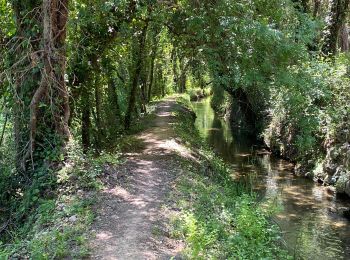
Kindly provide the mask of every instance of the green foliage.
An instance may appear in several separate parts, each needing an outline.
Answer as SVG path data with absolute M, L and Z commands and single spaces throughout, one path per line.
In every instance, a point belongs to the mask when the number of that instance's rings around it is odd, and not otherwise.
M 232 101 L 228 93 L 224 91 L 225 90 L 216 85 L 214 85 L 214 89 L 213 94 L 211 101 L 211 105 L 216 112 L 222 115 L 224 115 L 228 107 L 229 108 L 231 105 Z
M 1 29 L 0 30 L 0 37 L 10 37 L 14 34 L 16 29 L 15 26 L 13 18 L 13 11 L 12 11 L 10 2 L 5 0 L 1 0 L 0 3 L 0 16 L 1 20 L 0 25 Z
M 182 95 L 178 95 L 176 98 L 177 103 L 178 103 L 187 108 L 191 110 L 192 110 L 192 103 L 191 103 L 189 94 L 180 94 Z
M 11 177 L 14 171 L 15 165 L 14 159 L 15 155 L 15 146 L 11 135 L 11 131 L 10 131 L 12 127 L 11 122 L 7 122 L 5 127 L 6 116 L 5 113 L 0 113 L 0 138 L 3 130 L 4 134 L 2 144 L 0 144 L 0 203 L 0 208 L 8 206 L 8 199 L 10 196 L 9 191 L 8 193 L 9 187 L 13 187 L 15 180 Z M 0 220 L 1 222 L 1 215 Z M 1 102 L 0 105 L 1 107 Z
M 336 125 L 340 126 L 344 120 L 344 116 L 349 112 L 344 98 L 348 97 L 348 91 L 345 90 L 348 83 L 346 65 L 348 61 L 339 59 L 334 65 L 326 61 L 314 61 L 305 63 L 300 67 L 294 67 L 290 69 L 293 73 L 285 82 L 281 87 L 276 87 L 271 96 L 272 118 L 267 129 L 264 134 L 267 142 L 273 149 L 293 160 L 305 162 L 311 159 L 315 161 L 325 156 L 325 151 L 323 144 L 327 136 L 335 134 Z
M 191 88 L 188 92 L 189 95 L 191 100 L 193 101 L 200 100 L 202 98 L 203 98 L 207 97 L 211 95 L 211 89 L 209 88 L 202 89 L 200 88 Z
M 182 166 L 186 169 L 186 173 L 177 183 L 176 201 L 181 211 L 179 215 L 172 220 L 173 226 L 172 234 L 176 237 L 182 237 L 186 242 L 185 256 L 192 259 L 289 259 L 288 255 L 280 246 L 280 238 L 276 228 L 268 220 L 273 211 L 269 210 L 258 203 L 252 194 L 243 186 L 233 180 L 229 167 L 208 148 L 193 127 L 193 121 L 183 113 L 178 113 L 175 129 L 191 151 L 196 151 L 201 161 L 200 165 L 195 165 L 189 161 L 182 161 Z
M 255 131 L 274 152 L 303 165 L 306 171 L 310 171 L 318 160 L 323 160 L 330 146 L 348 141 L 336 134 L 350 128 L 345 121 L 349 114 L 348 106 L 344 102 L 350 93 L 344 86 L 348 85 L 347 54 L 341 54 L 331 60 L 325 60 L 319 53 L 322 42 L 319 35 L 327 20 L 323 9 L 319 17 L 311 16 L 307 7 L 305 10 L 295 5 L 294 1 L 283 0 L 267 1 L 263 0 L 249 1 L 233 1 L 219 0 L 214 3 L 210 1 L 201 1 L 197 3 L 190 1 L 183 1 L 174 11 L 171 20 L 175 37 L 179 31 L 187 32 L 180 37 L 180 46 L 188 50 L 195 49 L 198 54 L 192 59 L 206 65 L 200 68 L 203 75 L 208 74 L 213 84 L 212 107 L 221 114 L 233 111 L 232 119 L 240 123 L 240 114 L 235 114 L 236 110 L 246 114 L 253 122 Z M 190 90 L 191 96 L 196 96 L 195 90 Z M 247 106 L 252 112 L 247 113 Z M 242 107 L 242 102 L 248 105 Z M 242 98 L 242 93 L 247 96 Z
M 33 214 L 30 220 L 16 233 L 12 234 L 14 239 L 13 244 L 9 244 L 4 247 L 0 247 L 0 258 L 15 257 L 23 257 L 28 256 L 34 259 L 46 259 L 72 257 L 81 258 L 87 255 L 87 243 L 85 234 L 93 219 L 93 215 L 91 209 L 91 201 L 85 200 L 82 201 L 80 197 L 69 196 L 71 197 L 62 197 L 57 200 L 42 200 L 36 211 Z M 73 223 L 71 222 L 72 216 L 77 220 Z
M 32 252 L 33 258 L 66 257 L 69 239 L 80 232 L 73 230 L 61 233 L 56 230 L 44 230 L 36 242 L 24 234 L 33 234 L 30 227 L 41 216 L 44 222 L 50 222 L 45 216 L 55 212 L 52 202 L 58 200 L 59 190 L 66 188 L 67 183 L 79 183 L 80 189 L 99 189 L 102 185 L 98 178 L 105 170 L 105 166 L 117 164 L 120 159 L 114 152 L 116 146 L 125 151 L 139 148 L 137 139 L 125 137 L 124 127 L 130 118 L 132 125 L 129 133 L 136 133 L 144 129 L 152 117 L 152 101 L 177 92 L 189 94 L 181 102 L 187 106 L 191 101 L 213 93 L 212 106 L 223 115 L 239 104 L 246 103 L 253 115 L 255 130 L 272 150 L 296 162 L 306 165 L 309 172 L 318 162 L 318 169 L 333 147 L 339 155 L 342 144 L 349 142 L 349 91 L 348 54 L 339 55 L 328 61 L 317 54 L 322 43 L 320 39 L 326 15 L 323 9 L 317 18 L 299 8 L 291 0 L 255 0 L 249 1 L 213 0 L 147 1 L 107 1 L 75 0 L 70 2 L 66 46 L 67 70 L 65 74 L 70 96 L 71 118 L 70 125 L 74 140 L 79 141 L 65 157 L 60 148 L 63 142 L 55 132 L 53 111 L 60 108 L 54 106 L 56 99 L 51 96 L 40 100 L 36 138 L 39 144 L 33 157 L 25 160 L 29 167 L 23 173 L 19 166 L 26 153 L 30 131 L 30 107 L 33 95 L 40 84 L 43 68 L 42 56 L 43 32 L 41 8 L 42 1 L 0 1 L 0 134 L 5 130 L 0 145 L 0 212 L 6 212 L 0 218 L 0 227 L 10 216 L 20 228 L 18 239 L 25 238 L 24 247 Z M 254 208 L 251 197 L 243 195 L 241 191 L 230 195 L 228 190 L 237 188 L 230 179 L 225 165 L 204 147 L 197 148 L 217 177 L 194 180 L 201 196 L 195 197 L 199 205 L 209 203 L 207 209 L 201 208 L 188 212 L 183 219 L 192 257 L 222 257 L 216 241 L 224 241 L 222 252 L 236 252 L 235 258 L 270 257 L 278 252 L 266 250 L 273 247 L 268 238 L 273 232 L 269 232 L 265 214 L 259 207 Z M 183 137 L 189 144 L 196 133 L 189 131 Z M 218 218 L 218 222 L 205 223 L 205 214 Z M 212 200 L 210 193 L 222 191 L 225 196 Z M 215 181 L 214 190 L 206 190 L 207 181 Z M 239 204 L 241 209 L 231 213 L 231 206 Z M 194 129 L 186 123 L 179 132 L 185 134 L 184 128 Z M 246 100 L 237 94 L 237 90 L 246 95 Z M 144 30 L 144 44 L 139 41 Z M 255 246 L 251 240 L 253 236 L 257 237 Z M 219 218 L 227 213 L 227 221 Z M 256 252 L 250 251 L 248 247 L 257 248 Z M 232 195 L 232 201 L 225 199 Z M 222 203 L 227 206 L 218 208 Z M 339 156 L 335 160 L 340 163 Z
M 7 244 L 0 244 L 0 259 L 10 256 L 15 257 L 29 257 L 33 259 L 74 258 L 80 259 L 86 257 L 89 253 L 88 248 L 87 233 L 94 218 L 92 207 L 94 205 L 96 192 L 103 188 L 103 184 L 100 178 L 104 173 L 117 165 L 121 162 L 120 157 L 118 153 L 103 153 L 98 157 L 91 155 L 84 155 L 79 147 L 76 143 L 72 142 L 68 148 L 68 153 L 69 159 L 66 165 L 58 172 L 56 181 L 60 188 L 55 194 L 52 194 L 50 199 L 42 198 L 39 193 L 39 189 L 34 189 L 34 186 L 29 189 L 17 203 L 18 209 L 15 214 L 20 214 L 22 209 L 28 216 L 18 229 L 10 230 L 12 238 L 7 240 Z M 47 185 L 45 182 L 40 184 Z

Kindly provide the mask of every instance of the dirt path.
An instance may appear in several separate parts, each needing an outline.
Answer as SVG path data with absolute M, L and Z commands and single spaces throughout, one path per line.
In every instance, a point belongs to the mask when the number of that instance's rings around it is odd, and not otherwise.
M 127 155 L 127 161 L 116 171 L 109 176 L 109 187 L 103 191 L 98 207 L 98 216 L 93 228 L 96 236 L 92 243 L 93 259 L 168 259 L 179 254 L 183 247 L 181 242 L 169 238 L 166 223 L 168 222 L 169 210 L 163 207 L 168 201 L 168 195 L 175 178 L 180 171 L 175 154 L 187 153 L 175 140 L 175 136 L 171 126 L 174 119 L 171 112 L 178 106 L 174 100 L 167 100 L 162 102 L 157 106 L 155 118 L 150 122 L 152 126 L 136 137 L 143 143 L 143 148 L 139 152 Z

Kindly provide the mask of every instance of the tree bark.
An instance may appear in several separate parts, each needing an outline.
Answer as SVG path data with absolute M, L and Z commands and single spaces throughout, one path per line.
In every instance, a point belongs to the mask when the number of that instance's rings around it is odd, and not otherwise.
M 2 131 L 0 137 L 0 148 L 2 144 L 4 139 L 5 132 L 7 125 L 8 119 L 8 115 L 6 112 L 5 117 L 5 121 L 3 125 Z
M 129 101 L 127 111 L 125 117 L 125 128 L 126 130 L 130 129 L 132 117 L 132 114 L 134 110 L 136 102 L 137 93 L 137 89 L 139 81 L 141 71 L 142 67 L 143 54 L 144 50 L 147 31 L 148 25 L 146 24 L 143 28 L 137 40 L 137 44 L 134 45 L 134 59 L 132 60 L 135 60 L 134 72 L 132 76 L 131 88 L 130 90 Z
M 341 28 L 341 30 L 339 38 L 339 45 L 342 52 L 348 52 L 349 50 L 349 32 L 348 28 L 346 24 L 342 24 L 344 25 Z
M 147 113 L 147 110 L 146 106 L 147 100 L 146 88 L 147 84 L 147 75 L 143 75 L 143 79 L 140 81 L 142 81 L 141 84 L 141 97 L 140 95 L 141 101 L 141 112 L 143 113 Z
M 345 21 L 347 10 L 348 12 L 350 0 L 330 0 L 330 9 L 329 14 L 327 20 L 327 25 L 324 32 L 323 43 L 322 51 L 325 56 L 334 55 L 337 53 L 337 44 L 340 32 L 340 30 L 343 25 Z
M 155 60 L 155 56 L 156 55 L 152 56 L 151 61 L 150 74 L 149 78 L 150 76 L 148 87 L 147 102 L 150 102 L 152 97 L 152 91 L 154 80 L 154 76 Z
M 190 61 L 187 61 L 187 63 L 183 57 L 180 62 L 180 67 L 181 73 L 179 79 L 179 91 L 180 93 L 184 93 L 186 90 L 187 72 L 188 68 L 190 64 Z
M 120 110 L 118 100 L 118 96 L 116 90 L 116 83 L 114 78 L 110 78 L 108 82 L 108 93 L 109 105 L 111 113 L 111 118 L 114 125 L 113 126 L 114 128 L 118 127 L 120 120 L 121 115 L 120 114 Z
M 95 100 L 96 116 L 95 120 L 96 126 L 96 146 L 98 150 L 102 148 L 102 143 L 104 142 L 105 132 L 102 115 L 102 92 L 100 79 L 101 75 L 101 65 L 99 64 L 97 54 L 91 57 L 91 60 L 92 68 L 94 72 L 94 86 L 93 84 L 94 90 Z
M 85 154 L 89 151 L 91 144 L 90 134 L 91 130 L 91 120 L 90 115 L 91 117 L 91 112 L 90 105 L 91 107 L 90 100 L 90 95 L 87 89 L 85 87 L 82 91 L 81 99 L 82 103 L 82 111 L 81 120 L 82 122 L 81 127 L 81 131 L 82 143 L 83 151 Z
M 97 143 L 96 144 L 98 150 L 101 149 L 104 141 L 105 134 L 103 121 L 102 114 L 102 92 L 99 80 L 99 75 L 97 75 L 97 78 L 95 82 L 95 98 L 96 118 L 96 134 L 97 132 L 96 139 Z
M 315 18 L 319 15 L 321 4 L 321 0 L 314 0 L 313 16 Z
M 180 92 L 179 81 L 179 75 L 177 66 L 177 62 L 178 58 L 177 57 L 176 48 L 174 47 L 171 54 L 172 67 L 173 73 L 173 80 L 175 89 L 179 92 Z M 180 63 L 182 62 L 180 59 Z
M 65 50 L 66 26 L 68 15 L 68 0 L 38 0 L 34 1 L 12 1 L 16 18 L 17 30 L 16 36 L 19 40 L 28 42 L 30 47 L 14 46 L 17 51 L 14 55 L 14 59 L 22 61 L 14 64 L 13 68 L 16 91 L 15 99 L 17 104 L 15 108 L 15 132 L 17 155 L 17 169 L 24 173 L 32 172 L 37 168 L 53 164 L 48 162 L 47 157 L 51 157 L 47 152 L 43 153 L 43 147 L 52 147 L 55 154 L 64 152 L 65 145 L 70 136 L 68 124 L 70 113 L 67 90 L 64 78 L 66 67 L 66 54 Z

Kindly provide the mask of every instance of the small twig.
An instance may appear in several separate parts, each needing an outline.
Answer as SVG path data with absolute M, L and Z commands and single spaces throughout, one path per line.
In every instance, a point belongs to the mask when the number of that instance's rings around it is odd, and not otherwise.
M 5 116 L 5 120 L 2 131 L 0 141 L 0 148 L 3 142 L 6 128 L 8 120 L 8 115 L 6 112 Z
M 4 223 L 2 227 L 0 229 L 0 235 L 3 231 L 4 232 L 11 222 L 10 219 L 5 223 Z

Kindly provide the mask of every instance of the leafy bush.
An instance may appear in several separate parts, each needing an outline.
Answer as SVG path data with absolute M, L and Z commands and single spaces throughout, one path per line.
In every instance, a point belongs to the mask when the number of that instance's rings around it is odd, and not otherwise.
M 319 160 L 324 160 L 327 153 L 326 140 L 334 139 L 340 129 L 349 127 L 344 125 L 349 114 L 348 104 L 345 100 L 349 97 L 349 93 L 346 89 L 349 81 L 347 77 L 347 59 L 341 58 L 332 63 L 325 61 L 318 61 L 314 60 L 310 62 L 304 63 L 302 68 L 292 67 L 290 73 L 290 77 L 287 82 L 283 85 L 277 82 L 272 91 L 270 103 L 272 107 L 270 111 L 270 120 L 264 134 L 265 141 L 272 150 L 294 161 L 302 164 L 306 172 L 311 170 Z

